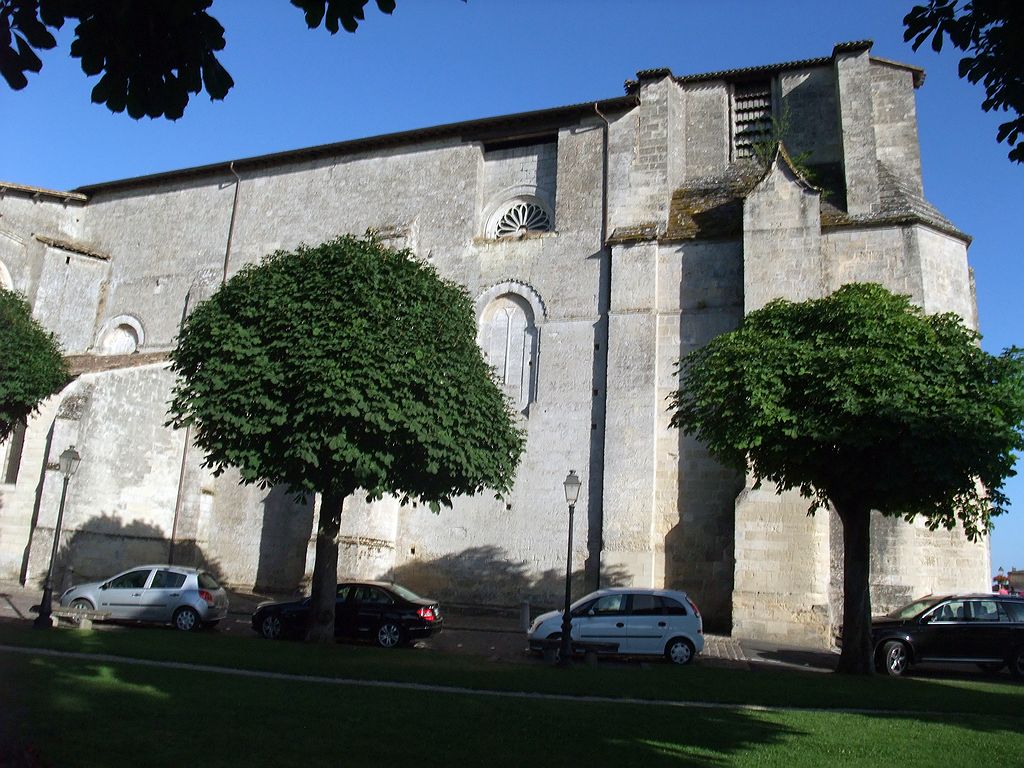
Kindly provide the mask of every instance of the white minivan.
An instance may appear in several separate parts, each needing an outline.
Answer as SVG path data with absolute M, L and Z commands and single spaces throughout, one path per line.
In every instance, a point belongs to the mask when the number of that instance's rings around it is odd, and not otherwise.
M 571 605 L 571 637 L 576 651 L 594 650 L 599 653 L 616 653 L 622 655 L 662 655 L 675 664 L 687 664 L 705 648 L 701 615 L 695 603 L 684 592 L 672 590 L 629 588 L 609 588 L 591 593 Z M 552 611 L 536 617 L 528 632 L 530 649 L 538 652 L 554 646 L 554 641 L 561 638 L 563 611 Z

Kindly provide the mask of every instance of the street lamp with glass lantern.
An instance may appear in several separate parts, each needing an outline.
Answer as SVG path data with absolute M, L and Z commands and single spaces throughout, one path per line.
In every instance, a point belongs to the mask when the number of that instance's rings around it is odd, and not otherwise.
M 559 665 L 566 666 L 570 665 L 571 649 L 571 618 L 570 614 L 572 558 L 573 523 L 575 506 L 577 502 L 581 485 L 581 482 L 574 469 L 570 471 L 563 484 L 569 513 L 567 565 L 565 584 L 565 594 L 562 624 L 560 654 Z
M 51 619 L 52 587 L 53 571 L 59 544 L 65 503 L 69 480 L 76 472 L 81 462 L 81 456 L 72 445 L 59 456 L 59 467 L 63 477 L 63 484 L 57 519 L 54 531 L 52 550 L 41 602 L 39 608 L 38 615 L 34 622 L 35 628 L 48 628 L 52 626 Z

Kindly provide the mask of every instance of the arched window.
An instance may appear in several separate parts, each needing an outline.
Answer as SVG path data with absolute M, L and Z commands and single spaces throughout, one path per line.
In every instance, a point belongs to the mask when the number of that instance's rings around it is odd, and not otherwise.
M 486 361 L 493 368 L 497 381 L 518 411 L 527 414 L 531 403 L 536 399 L 539 352 L 539 336 L 538 321 L 544 307 L 530 288 L 521 284 L 509 283 L 491 288 L 478 303 L 483 306 L 480 313 L 478 339 Z
M 552 231 L 552 216 L 544 204 L 538 197 L 522 195 L 503 203 L 492 216 L 488 229 L 488 235 L 493 238 L 519 238 L 531 233 Z
M 123 355 L 135 353 L 141 346 L 144 340 L 143 328 L 137 319 L 128 315 L 122 315 L 111 320 L 104 325 L 99 337 L 99 354 L 106 355 Z

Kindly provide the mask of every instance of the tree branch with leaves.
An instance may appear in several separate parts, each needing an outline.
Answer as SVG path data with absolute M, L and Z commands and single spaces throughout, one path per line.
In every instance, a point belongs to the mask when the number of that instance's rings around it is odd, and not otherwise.
M 770 482 L 780 493 L 794 488 L 810 500 L 809 513 L 831 506 L 843 525 L 843 643 L 839 671 L 868 674 L 874 670 L 870 637 L 870 521 L 872 511 L 910 521 L 922 516 L 930 530 L 959 528 L 973 541 L 990 530 L 992 518 L 1006 511 L 1005 479 L 1014 475 L 1015 452 L 1024 448 L 1024 352 L 1015 348 L 993 357 L 978 346 L 979 336 L 952 313 L 927 316 L 907 298 L 874 284 L 849 284 L 826 298 L 796 303 L 778 299 L 747 315 L 739 329 L 722 335 L 679 361 L 680 387 L 671 397 L 672 425 L 699 438 L 722 463 L 751 474 L 757 483 Z
M 47 397 L 59 391 L 68 382 L 68 369 L 59 344 L 53 334 L 45 329 L 32 317 L 30 305 L 20 294 L 0 288 L 0 441 L 6 439 L 17 425 L 22 423 L 37 410 L 39 403 Z
M 38 52 L 56 48 L 57 42 L 53 32 L 62 29 L 66 21 L 76 22 L 69 55 L 80 60 L 84 74 L 101 78 L 92 89 L 91 99 L 117 113 L 126 112 L 132 117 L 180 119 L 191 97 L 205 90 L 212 100 L 223 100 L 235 83 L 216 55 L 226 47 L 225 29 L 208 11 L 213 0 L 0 0 L 0 73 L 14 91 L 27 87 L 27 73 L 39 73 L 43 67 Z M 310 30 L 323 25 L 332 35 L 343 29 L 353 33 L 364 18 L 364 9 L 369 0 L 290 0 L 301 11 Z M 395 0 L 375 0 L 380 11 L 389 15 L 395 9 Z
M 998 127 L 997 142 L 1005 141 L 1012 147 L 1007 157 L 1014 162 L 1024 162 L 1024 77 L 1024 4 L 1018 0 L 971 0 L 961 4 L 960 0 L 930 0 L 927 5 L 914 6 L 904 19 L 906 41 L 913 40 L 912 46 L 915 51 L 930 38 L 932 50 L 940 52 L 946 39 L 956 48 L 970 54 L 959 60 L 959 76 L 974 84 L 982 83 L 986 93 L 982 110 L 1010 112 L 1014 117 Z
M 375 239 L 346 236 L 323 244 L 274 254 L 241 270 L 187 318 L 170 359 L 179 378 L 170 405 L 171 426 L 192 427 L 194 440 L 215 474 L 236 466 L 244 484 L 285 485 L 296 495 L 322 495 L 312 587 L 312 640 L 332 639 L 340 523 L 345 498 L 358 491 L 371 501 L 393 494 L 404 504 L 416 498 L 436 512 L 459 495 L 510 491 L 525 441 L 517 420 L 476 343 L 476 320 L 465 288 L 439 277 L 432 267 L 416 260 L 409 251 L 391 251 Z

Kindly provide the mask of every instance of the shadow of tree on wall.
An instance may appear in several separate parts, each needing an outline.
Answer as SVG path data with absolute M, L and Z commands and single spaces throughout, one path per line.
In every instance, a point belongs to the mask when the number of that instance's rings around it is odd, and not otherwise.
M 558 606 L 564 598 L 565 572 L 557 569 L 531 571 L 527 562 L 514 560 L 502 548 L 490 545 L 469 548 L 460 552 L 450 553 L 431 560 L 417 560 L 400 565 L 382 577 L 403 585 L 420 594 L 452 604 L 509 607 L 526 600 L 539 606 Z M 629 583 L 629 575 L 623 568 L 616 568 L 602 573 L 601 587 L 621 586 Z M 588 593 L 585 568 L 573 572 L 571 578 L 573 600 Z
M 254 591 L 284 594 L 301 591 L 306 583 L 306 564 L 307 544 L 312 533 L 313 519 L 313 502 L 309 499 L 298 500 L 283 484 L 270 489 L 261 501 L 263 507 L 262 526 L 259 542 L 259 553 Z
M 170 541 L 161 528 L 141 521 L 126 523 L 114 516 L 102 514 L 88 520 L 77 529 L 63 532 L 61 545 L 55 558 L 53 586 L 55 596 L 75 584 L 101 580 L 138 565 L 167 563 L 169 558 Z M 174 544 L 174 561 L 176 565 L 202 568 L 208 571 L 219 581 L 223 581 L 223 574 L 218 561 L 208 556 L 192 541 L 179 541 Z M 41 589 L 45 582 L 48 560 L 37 560 L 35 581 Z M 51 543 L 47 542 L 45 558 L 49 557 Z

